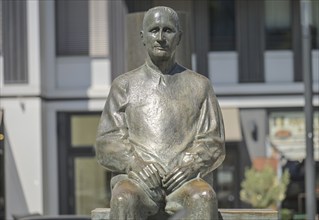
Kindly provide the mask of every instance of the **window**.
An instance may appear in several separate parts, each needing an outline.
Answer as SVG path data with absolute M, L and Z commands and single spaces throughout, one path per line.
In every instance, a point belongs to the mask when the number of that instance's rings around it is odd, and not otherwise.
M 73 1 L 61 0 L 56 2 L 56 27 L 57 51 L 57 55 L 88 55 L 89 51 L 88 21 L 88 1 L 83 1 L 77 0 Z
M 209 0 L 209 9 L 210 31 L 210 51 L 235 51 L 235 0 Z
M 291 1 L 293 12 L 292 20 L 293 20 L 293 39 L 294 61 L 294 81 L 297 82 L 303 81 L 303 69 L 301 61 L 302 59 L 302 40 L 301 17 L 300 0 L 298 1 Z M 318 14 L 319 8 L 319 1 L 315 0 L 312 0 L 311 3 L 312 12 L 311 27 L 311 43 L 312 49 L 319 49 L 319 12 Z
M 3 55 L 4 71 L 4 84 L 24 84 L 28 83 L 28 71 L 27 42 L 27 14 L 26 7 L 27 1 L 0 1 L 1 8 L 0 6 L 1 13 L 0 14 L 1 18 L 0 24 L 2 24 L 1 31 L 2 36 L 0 42 L 0 54 Z
M 236 2 L 236 21 L 238 30 L 236 38 L 238 55 L 239 71 L 239 83 L 261 83 L 265 81 L 264 70 L 264 47 L 265 49 L 264 40 L 264 1 L 241 0 Z
M 240 0 L 207 0 L 209 12 L 209 28 L 210 33 L 209 46 L 211 51 L 235 52 L 238 65 L 238 83 L 255 83 L 264 82 L 264 46 L 264 1 Z M 223 55 L 228 53 L 218 53 Z
M 312 4 L 312 38 L 312 48 L 315 49 L 319 49 L 319 1 L 317 0 L 312 0 L 311 4 Z
M 59 204 L 60 214 L 90 215 L 91 210 L 98 207 L 109 207 L 109 203 L 111 195 L 110 181 L 111 177 L 111 173 L 102 168 L 97 162 L 94 151 L 95 138 L 98 124 L 100 117 L 100 112 L 83 112 L 79 113 L 61 112 L 58 115 L 58 136 L 59 144 L 58 148 L 59 156 L 59 194 L 60 200 Z
M 108 56 L 108 12 L 107 14 L 108 6 L 108 1 L 99 1 L 77 0 L 58 0 L 55 2 L 56 12 L 56 54 L 59 56 L 73 56 L 84 55 L 95 57 L 103 57 Z
M 283 50 L 292 48 L 292 41 L 291 8 L 290 1 L 286 0 L 287 1 L 271 1 L 267 0 L 265 3 L 265 31 L 266 37 L 265 42 L 265 50 Z
M 147 11 L 148 9 L 152 7 L 152 1 L 148 0 L 125 0 L 126 8 L 127 6 L 128 13 L 141 12 Z

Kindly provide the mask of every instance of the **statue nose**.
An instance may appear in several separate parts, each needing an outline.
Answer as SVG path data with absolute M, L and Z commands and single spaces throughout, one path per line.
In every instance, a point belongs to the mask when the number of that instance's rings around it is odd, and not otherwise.
M 160 31 L 159 31 L 157 39 L 159 41 L 164 41 L 165 39 L 163 30 L 162 30 Z

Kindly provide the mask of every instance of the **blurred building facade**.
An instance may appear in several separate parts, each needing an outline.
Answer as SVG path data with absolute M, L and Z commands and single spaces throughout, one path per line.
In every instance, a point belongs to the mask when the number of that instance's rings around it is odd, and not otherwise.
M 97 124 L 113 78 L 128 70 L 125 65 L 126 41 L 126 14 L 143 11 L 153 6 L 164 5 L 189 14 L 189 29 L 192 54 L 192 68 L 210 78 L 222 108 L 226 129 L 226 160 L 214 175 L 214 184 L 218 194 L 220 208 L 244 207 L 239 198 L 240 183 L 246 168 L 256 160 L 273 156 L 292 162 L 302 161 L 305 157 L 304 128 L 304 103 L 301 58 L 300 1 L 296 0 L 269 1 L 231 0 L 127 0 L 107 1 L 92 0 L 0 1 L 0 99 L 0 218 L 11 219 L 12 214 L 38 213 L 51 214 L 89 214 L 93 208 L 109 206 L 110 192 L 109 180 L 112 176 L 97 165 L 94 156 L 94 143 Z M 315 107 L 314 120 L 314 132 L 315 158 L 319 160 L 318 144 L 319 122 L 319 1 L 312 0 L 313 18 L 312 39 L 313 103 Z M 291 200 L 298 199 L 299 192 L 297 188 L 297 194 Z

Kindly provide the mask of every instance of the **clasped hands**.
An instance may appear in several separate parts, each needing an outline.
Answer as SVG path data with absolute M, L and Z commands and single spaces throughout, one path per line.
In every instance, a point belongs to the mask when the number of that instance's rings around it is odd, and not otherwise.
M 198 174 L 201 164 L 196 162 L 194 156 L 186 153 L 181 162 L 174 168 L 170 171 L 166 172 L 161 165 L 155 162 L 150 163 L 145 161 L 141 158 L 136 155 L 130 165 L 130 170 L 134 171 L 139 177 L 151 190 L 155 190 L 159 188 L 163 188 L 167 193 L 171 193 L 177 189 L 190 179 L 195 178 Z

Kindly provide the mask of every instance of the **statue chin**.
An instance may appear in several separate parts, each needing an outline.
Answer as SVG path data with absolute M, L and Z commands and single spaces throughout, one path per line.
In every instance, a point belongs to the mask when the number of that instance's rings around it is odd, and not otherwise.
M 167 61 L 171 59 L 171 55 L 166 51 L 157 51 L 152 55 L 152 59 L 155 61 Z

